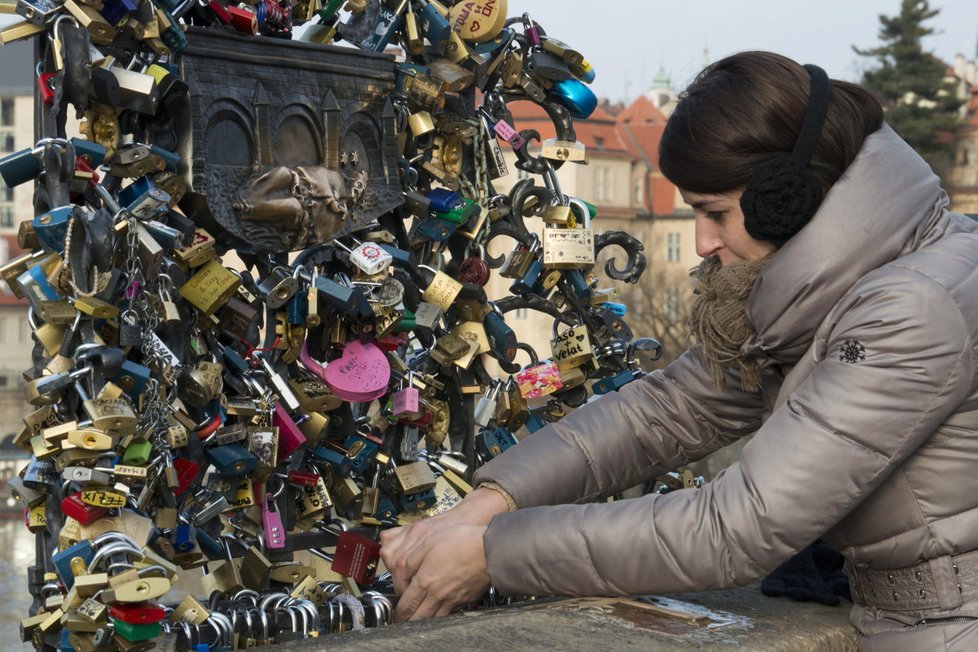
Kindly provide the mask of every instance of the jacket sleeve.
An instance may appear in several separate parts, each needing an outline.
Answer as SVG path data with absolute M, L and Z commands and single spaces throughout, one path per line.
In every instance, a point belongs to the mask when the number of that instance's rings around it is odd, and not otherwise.
M 527 507 L 589 501 L 616 493 L 704 455 L 756 430 L 761 423 L 762 401 L 760 394 L 742 392 L 739 377 L 729 373 L 724 389 L 717 389 L 707 369 L 696 352 L 688 352 L 665 369 L 648 375 L 585 405 L 563 419 L 538 431 L 490 462 L 475 474 L 475 483 L 493 481 L 509 493 L 519 507 Z
M 560 595 L 611 595 L 704 590 L 746 583 L 758 578 L 830 528 L 869 494 L 959 406 L 973 388 L 974 354 L 967 324 L 954 300 L 938 285 L 907 270 L 863 289 L 834 318 L 820 362 L 784 405 L 778 408 L 743 451 L 742 458 L 705 487 L 611 503 L 534 508 L 497 515 L 484 536 L 489 576 L 498 589 L 507 594 Z

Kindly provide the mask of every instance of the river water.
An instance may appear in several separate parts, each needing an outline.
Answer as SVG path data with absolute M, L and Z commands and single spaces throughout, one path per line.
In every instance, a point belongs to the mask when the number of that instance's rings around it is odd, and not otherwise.
M 34 537 L 26 528 L 20 518 L 5 518 L 0 521 L 0 650 L 9 651 L 33 650 L 33 647 L 20 641 L 19 632 L 19 622 L 28 615 L 31 599 L 27 587 L 27 567 L 34 563 Z

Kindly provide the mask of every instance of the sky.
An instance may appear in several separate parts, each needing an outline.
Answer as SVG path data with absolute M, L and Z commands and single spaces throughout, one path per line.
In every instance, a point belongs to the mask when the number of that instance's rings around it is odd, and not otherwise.
M 741 50 L 760 49 L 777 52 L 801 62 L 820 65 L 832 77 L 856 82 L 872 60 L 854 54 L 852 45 L 865 49 L 878 45 L 879 15 L 898 15 L 901 0 L 605 0 L 599 3 L 594 0 L 509 0 L 509 16 L 519 15 L 525 10 L 551 35 L 580 51 L 594 67 L 597 75 L 592 87 L 596 94 L 614 101 L 631 99 L 648 89 L 660 67 L 664 68 L 678 90 L 688 84 L 708 59 L 712 61 Z M 925 48 L 951 64 L 957 52 L 975 60 L 978 35 L 978 3 L 973 0 L 931 0 L 930 6 L 941 12 L 925 24 L 936 31 L 924 41 Z
M 605 0 L 508 0 L 508 15 L 517 16 L 527 11 L 549 34 L 580 51 L 594 66 L 597 77 L 592 87 L 596 94 L 614 101 L 629 100 L 648 89 L 661 66 L 679 90 L 686 85 L 708 60 L 716 60 L 727 54 L 748 49 L 763 49 L 777 52 L 802 62 L 819 64 L 834 78 L 858 81 L 863 68 L 871 64 L 871 59 L 856 56 L 851 47 L 869 48 L 878 44 L 879 14 L 897 15 L 901 0 Z M 925 40 L 925 48 L 951 64 L 957 52 L 974 60 L 978 46 L 978 3 L 973 0 L 931 0 L 930 5 L 941 12 L 927 24 L 937 32 Z M 20 17 L 0 15 L 0 26 Z

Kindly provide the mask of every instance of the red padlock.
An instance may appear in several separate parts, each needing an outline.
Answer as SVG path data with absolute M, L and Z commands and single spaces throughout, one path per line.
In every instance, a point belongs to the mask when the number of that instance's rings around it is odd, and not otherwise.
M 258 24 L 257 17 L 254 11 L 233 6 L 227 6 L 226 10 L 230 16 L 230 24 L 238 31 L 252 35 L 257 35 L 258 31 Z
M 41 73 L 37 79 L 37 84 L 39 95 L 43 104 L 48 106 L 52 106 L 54 101 L 55 89 L 56 73 Z
M 186 491 L 198 473 L 199 465 L 193 461 L 183 458 L 175 458 L 172 464 L 177 473 L 179 487 L 174 491 L 174 495 L 178 497 Z
M 209 0 L 207 5 L 221 23 L 226 24 L 231 23 L 231 15 L 225 7 L 217 0 Z
M 65 516 L 74 519 L 83 525 L 88 525 L 104 516 L 108 513 L 108 509 L 87 504 L 81 500 L 80 493 L 76 493 L 68 496 L 63 499 L 61 504 L 62 512 Z
M 158 622 L 165 618 L 165 611 L 160 605 L 154 602 L 140 602 L 127 604 L 117 603 L 109 605 L 109 612 L 112 617 L 130 624 L 148 624 Z
M 368 538 L 350 531 L 344 531 L 339 535 L 331 569 L 336 572 L 353 579 L 359 584 L 367 584 L 372 581 L 376 573 L 380 552 L 380 544 Z
M 320 477 L 319 475 L 313 472 L 294 471 L 288 471 L 287 480 L 289 484 L 312 487 L 316 486 Z
M 490 269 L 487 263 L 479 257 L 469 257 L 462 262 L 459 268 L 459 280 L 484 286 L 487 284 L 490 278 Z

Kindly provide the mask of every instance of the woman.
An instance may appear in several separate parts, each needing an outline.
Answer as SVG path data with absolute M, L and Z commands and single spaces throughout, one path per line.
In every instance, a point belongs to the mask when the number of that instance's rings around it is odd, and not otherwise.
M 848 561 L 855 604 L 851 616 L 865 650 L 978 650 L 978 396 L 974 347 L 978 321 L 978 224 L 946 210 L 947 199 L 931 169 L 885 124 L 879 103 L 859 86 L 825 78 L 822 71 L 767 52 L 734 55 L 705 69 L 684 94 L 663 135 L 659 164 L 695 211 L 697 253 L 705 258 L 691 322 L 698 344 L 671 365 L 598 400 L 527 439 L 476 473 L 477 490 L 446 515 L 384 533 L 382 555 L 395 576 L 401 619 L 437 616 L 478 595 L 491 583 L 504 594 L 613 595 L 704 590 L 749 583 L 821 536 L 840 549 Z M 591 503 L 754 433 L 740 460 L 703 488 L 610 503 Z

